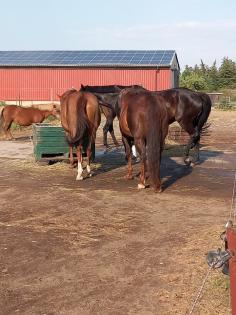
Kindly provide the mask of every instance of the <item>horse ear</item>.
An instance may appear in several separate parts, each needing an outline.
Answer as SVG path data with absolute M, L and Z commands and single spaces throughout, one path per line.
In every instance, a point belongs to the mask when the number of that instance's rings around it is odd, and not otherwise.
M 85 87 L 82 83 L 81 86 L 80 90 L 82 91 L 85 90 Z
M 60 99 L 61 97 L 61 95 L 57 94 L 56 94 Z

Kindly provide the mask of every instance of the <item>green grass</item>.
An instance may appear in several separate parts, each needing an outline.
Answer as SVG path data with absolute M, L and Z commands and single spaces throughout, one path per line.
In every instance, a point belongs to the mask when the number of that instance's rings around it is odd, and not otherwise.
M 14 122 L 11 124 L 11 130 L 22 130 L 23 127 L 18 124 Z
M 52 115 L 48 116 L 44 121 L 45 123 L 49 123 L 49 122 L 57 120 L 57 117 L 56 117 Z

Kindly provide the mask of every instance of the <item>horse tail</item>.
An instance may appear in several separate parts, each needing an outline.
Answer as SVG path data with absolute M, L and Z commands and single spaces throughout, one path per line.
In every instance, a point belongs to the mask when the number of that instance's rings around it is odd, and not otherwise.
M 202 111 L 198 119 L 197 126 L 199 131 L 201 131 L 203 127 L 206 123 L 208 118 L 211 111 L 212 103 L 210 97 L 206 93 L 202 93 L 201 95 L 202 103 Z
M 202 102 L 202 109 L 198 117 L 197 118 L 195 123 L 196 127 L 196 132 L 193 138 L 193 142 L 192 147 L 194 147 L 199 141 L 202 133 L 203 134 L 207 132 L 205 131 L 209 128 L 210 124 L 206 122 L 208 121 L 207 120 L 211 111 L 212 103 L 210 97 L 205 93 L 200 93 L 200 98 Z
M 0 115 L 0 133 L 3 129 L 3 125 L 4 121 L 3 112 L 5 108 L 3 108 Z
M 148 167 L 150 178 L 154 188 L 154 190 L 157 190 L 161 188 L 160 173 L 161 152 L 162 148 L 162 134 L 161 127 L 162 125 L 160 119 L 160 115 L 158 112 L 158 106 L 155 104 L 151 104 L 149 109 L 148 112 L 148 118 L 149 126 L 147 129 L 146 145 L 147 149 L 147 157 Z
M 87 100 L 83 94 L 81 95 L 80 95 L 75 106 L 75 112 L 71 112 L 71 113 L 68 118 L 68 123 L 70 127 L 68 140 L 69 144 L 74 145 L 78 145 L 82 140 L 85 135 L 86 137 L 86 133 L 89 129 L 89 123 L 88 118 L 86 114 L 86 110 Z

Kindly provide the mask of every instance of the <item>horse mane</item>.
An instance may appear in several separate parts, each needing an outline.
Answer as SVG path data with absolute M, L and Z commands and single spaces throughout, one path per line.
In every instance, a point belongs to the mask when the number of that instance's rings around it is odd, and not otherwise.
M 85 87 L 82 83 L 81 86 L 80 91 L 85 91 L 93 93 L 118 93 L 127 88 L 142 88 L 143 90 L 143 87 L 139 85 L 131 85 L 127 86 L 123 85 L 110 85 L 96 86 L 92 86 L 86 85 Z

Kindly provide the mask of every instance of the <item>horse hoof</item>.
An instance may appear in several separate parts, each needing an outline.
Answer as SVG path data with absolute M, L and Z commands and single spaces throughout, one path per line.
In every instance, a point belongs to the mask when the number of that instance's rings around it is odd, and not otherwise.
M 160 186 L 154 187 L 154 191 L 155 193 L 159 193 L 163 192 L 163 186 L 162 185 Z
M 88 176 L 91 177 L 92 177 L 92 173 L 89 173 Z
M 80 179 L 80 181 L 84 179 L 83 178 L 82 176 L 77 176 L 76 179 L 77 180 L 79 181 Z
M 138 189 L 145 189 L 146 188 L 144 184 L 139 183 L 138 185 Z
M 184 163 L 188 166 L 190 166 L 192 161 L 190 161 L 192 160 L 188 157 L 184 159 Z

